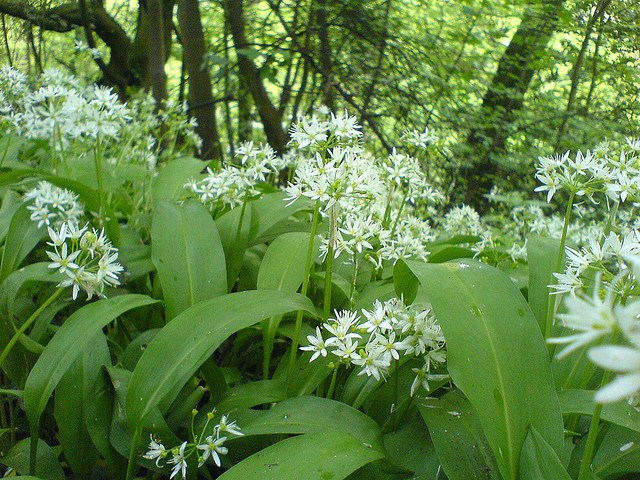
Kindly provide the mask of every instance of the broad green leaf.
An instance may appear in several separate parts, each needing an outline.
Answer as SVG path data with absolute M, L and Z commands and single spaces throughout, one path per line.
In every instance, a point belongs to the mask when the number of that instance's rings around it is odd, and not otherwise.
M 244 436 L 272 434 L 304 434 L 328 430 L 341 431 L 355 437 L 375 450 L 384 453 L 384 447 L 380 430 L 376 422 L 365 414 L 341 402 L 314 396 L 305 396 L 285 399 L 268 410 L 242 410 L 235 413 L 234 418 L 242 428 Z
M 251 245 L 263 242 L 276 233 L 277 225 L 286 221 L 290 216 L 299 211 L 311 208 L 313 203 L 303 198 L 296 200 L 293 204 L 287 205 L 285 192 L 273 192 L 275 193 L 266 194 L 251 203 L 251 225 L 249 235 L 249 242 Z
M 102 369 L 101 373 L 91 387 L 88 393 L 92 401 L 85 404 L 85 422 L 90 436 L 95 446 L 104 458 L 114 478 L 121 478 L 126 470 L 126 458 L 120 454 L 112 445 L 110 441 L 112 422 L 117 416 L 115 405 L 115 393 L 110 378 L 106 369 Z M 125 456 L 127 452 L 125 447 Z
M 265 253 L 258 272 L 257 285 L 258 290 L 268 289 L 290 292 L 296 292 L 302 284 L 311 234 L 296 232 L 281 235 L 270 244 Z M 269 365 L 273 347 L 275 335 L 282 317 L 276 316 L 263 321 L 261 325 L 263 335 L 264 361 L 265 365 Z M 315 241 L 311 251 L 314 259 L 319 247 Z
M 603 405 L 601 413 L 601 418 L 612 423 L 640 433 L 640 412 L 626 402 L 617 402 Z M 593 400 L 595 392 L 587 390 L 568 390 L 558 392 L 558 396 L 563 414 L 593 415 L 595 404 Z
M 536 430 L 535 428 L 531 427 L 523 445 L 520 462 L 520 480 L 571 480 L 571 476 L 567 472 L 555 451 Z
M 439 398 L 429 398 L 418 400 L 417 407 L 427 426 L 434 446 L 448 480 L 496 479 L 500 478 L 494 456 L 488 444 L 474 410 L 466 398 L 456 389 Z
M 64 457 L 77 475 L 87 475 L 92 470 L 98 457 L 98 451 L 95 449 L 85 423 L 85 406 L 94 400 L 90 395 L 90 390 L 100 374 L 102 366 L 112 363 L 104 334 L 100 332 L 93 341 L 87 345 L 81 355 L 73 363 L 61 379 L 56 389 L 54 408 L 54 415 L 58 429 L 58 437 L 64 453 Z
M 609 478 L 614 479 L 619 478 L 625 474 L 629 475 L 622 478 L 630 479 L 640 478 L 640 433 L 615 425 L 611 425 L 602 438 L 595 455 L 592 464 L 593 472 L 599 477 L 604 479 Z
M 426 290 L 447 342 L 448 369 L 453 380 L 473 405 L 498 464 L 501 474 L 507 479 L 517 479 L 521 448 L 531 424 L 557 453 L 562 451 L 563 429 L 560 407 L 555 389 L 546 347 L 536 320 L 520 292 L 508 277 L 493 267 L 470 260 L 460 262 L 444 264 L 428 264 L 420 262 L 399 262 L 405 287 L 410 291 L 415 291 L 406 277 L 407 267 Z
M 341 480 L 362 466 L 375 460 L 382 458 L 383 454 L 371 448 L 349 434 L 339 431 L 326 430 L 319 432 L 289 438 L 264 449 L 239 463 L 220 476 L 219 480 L 290 480 L 303 478 L 307 480 Z
M 226 269 L 227 275 L 228 291 L 231 291 L 237 279 L 243 263 L 246 250 L 249 244 L 248 241 L 251 226 L 252 214 L 251 202 L 231 210 L 220 217 L 216 221 L 226 260 Z
M 194 202 L 181 205 L 161 202 L 156 209 L 151 229 L 152 245 L 152 259 L 159 275 L 166 307 L 166 319 L 170 320 L 189 307 L 201 301 L 221 295 L 227 292 L 225 258 L 217 228 L 208 211 L 203 205 Z
M 296 360 L 293 371 L 292 377 L 287 386 L 287 396 L 298 396 L 311 394 L 325 378 L 331 374 L 332 370 L 327 367 L 327 360 L 321 357 L 310 363 L 311 352 L 303 352 Z M 288 361 L 289 355 L 281 358 L 281 364 Z
M 269 404 L 284 400 L 287 396 L 286 392 L 287 386 L 285 381 L 275 380 L 262 380 L 239 385 L 228 390 L 217 406 L 217 410 L 224 413 L 239 409 L 252 408 L 264 404 Z
M 203 170 L 206 165 L 202 160 L 189 157 L 185 157 L 172 160 L 163 167 L 152 181 L 151 190 L 154 202 L 158 202 L 164 200 L 177 200 L 184 191 L 184 186 L 190 178 L 195 177 Z
M 4 247 L 0 268 L 0 282 L 4 280 L 7 276 L 18 268 L 20 264 L 46 234 L 46 230 L 38 228 L 36 223 L 30 219 L 31 212 L 27 208 L 26 204 L 18 209 L 12 218 Z
M 37 478 L 48 480 L 65 480 L 65 475 L 56 454 L 50 446 L 42 440 L 38 439 L 38 449 L 37 466 L 35 472 Z M 0 463 L 12 468 L 18 473 L 29 474 L 30 439 L 28 438 L 18 442 L 2 457 L 0 457 Z
M 417 480 L 434 480 L 441 469 L 441 464 L 423 420 L 416 412 L 407 419 L 403 419 L 403 423 L 395 430 L 384 435 L 383 439 L 388 458 L 400 466 L 414 472 L 414 476 L 408 477 Z M 360 478 L 367 480 L 378 477 L 369 476 Z M 391 475 L 389 480 L 399 478 Z
M 548 285 L 552 284 L 554 279 L 553 274 L 560 244 L 558 239 L 534 236 L 528 238 L 527 245 L 527 252 L 529 276 L 528 289 L 528 302 L 540 326 L 542 332 L 544 332 L 548 306 L 549 289 Z
M 121 314 L 131 309 L 154 303 L 156 301 L 144 295 L 132 295 L 118 296 L 110 299 L 106 299 L 85 305 L 69 317 L 56 333 L 47 346 L 28 376 L 25 387 L 24 401 L 27 417 L 34 432 L 38 428 L 40 417 L 46 405 L 51 394 L 66 371 L 82 353 L 84 349 L 95 337 L 102 328 Z
M 226 295 L 201 302 L 186 310 L 165 326 L 152 340 L 138 362 L 132 376 L 126 406 L 127 414 L 131 424 L 138 426 L 147 414 L 169 395 L 177 393 L 187 381 L 224 340 L 237 331 L 257 323 L 266 318 L 298 310 L 314 312 L 314 307 L 308 299 L 300 295 L 275 291 L 248 291 Z

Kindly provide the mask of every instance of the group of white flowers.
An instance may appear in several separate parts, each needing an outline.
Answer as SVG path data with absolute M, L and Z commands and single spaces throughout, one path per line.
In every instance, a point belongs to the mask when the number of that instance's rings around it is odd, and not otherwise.
M 424 361 L 424 365 L 420 368 L 413 369 L 416 377 L 411 387 L 412 397 L 421 386 L 428 392 L 430 391 L 429 381 L 443 380 L 449 377 L 445 374 L 436 372 L 446 363 L 446 348 L 445 339 L 440 327 L 430 309 L 406 304 L 400 298 L 393 298 L 384 302 L 376 300 L 372 310 L 361 309 L 361 316 L 358 312 L 346 310 L 335 311 L 334 318 L 329 318 L 321 327 L 316 327 L 315 335 L 307 335 L 308 345 L 299 348 L 304 351 L 313 352 L 310 361 L 329 356 L 338 364 L 353 365 L 361 368 L 359 375 L 365 374 L 379 380 L 386 377 L 392 368 L 397 367 L 401 357 L 416 357 Z
M 48 228 L 50 239 L 48 243 L 54 251 L 47 251 L 50 261 L 49 268 L 58 270 L 58 272 L 65 274 L 67 278 L 59 283 L 57 287 L 72 287 L 72 298 L 76 299 L 80 290 L 85 291 L 89 300 L 93 295 L 104 296 L 103 292 L 106 287 L 113 287 L 120 284 L 118 276 L 124 269 L 117 261 L 118 251 L 107 238 L 103 230 L 99 231 L 86 225 L 80 228 L 75 222 L 63 223 L 59 229 Z
M 161 463 L 168 457 L 167 463 L 173 464 L 169 479 L 173 479 L 179 472 L 184 480 L 187 475 L 188 458 L 195 453 L 198 461 L 198 468 L 202 467 L 210 458 L 218 467 L 222 466 L 220 456 L 228 454 L 228 448 L 224 445 L 228 438 L 224 433 L 235 436 L 244 436 L 236 421 L 228 422 L 228 414 L 223 415 L 218 423 L 214 425 L 210 435 L 206 435 L 210 424 L 215 416 L 215 411 L 207 414 L 207 420 L 200 435 L 193 435 L 193 442 L 185 441 L 179 445 L 168 449 L 150 434 L 149 450 L 142 456 L 149 460 L 155 460 L 156 466 L 163 467 Z M 198 412 L 193 410 L 194 415 Z

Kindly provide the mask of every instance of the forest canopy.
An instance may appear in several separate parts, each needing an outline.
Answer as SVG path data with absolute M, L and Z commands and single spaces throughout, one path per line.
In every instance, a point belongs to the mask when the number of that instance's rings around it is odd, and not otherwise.
M 347 110 L 362 120 L 375 148 L 382 152 L 406 144 L 406 131 L 427 132 L 438 141 L 421 161 L 432 182 L 445 188 L 450 203 L 465 202 L 483 211 L 487 195 L 494 186 L 505 192 L 521 187 L 531 192 L 530 180 L 537 156 L 594 147 L 600 142 L 636 135 L 640 110 L 638 90 L 639 81 L 640 7 L 632 1 L 520 1 L 322 0 L 318 1 L 250 0 L 155 0 L 119 2 L 97 0 L 57 1 L 0 0 L 5 63 L 30 73 L 56 67 L 85 80 L 113 86 L 124 100 L 137 89 L 151 89 L 157 101 L 188 102 L 190 115 L 197 119 L 203 157 L 221 159 L 232 156 L 238 144 L 246 140 L 267 141 L 278 153 L 287 150 L 287 129 L 298 117 L 324 105 L 334 111 Z

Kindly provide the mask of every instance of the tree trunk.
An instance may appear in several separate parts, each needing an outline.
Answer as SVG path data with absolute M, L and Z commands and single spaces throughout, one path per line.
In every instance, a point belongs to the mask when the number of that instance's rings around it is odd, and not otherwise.
M 286 149 L 287 135 L 281 123 L 282 119 L 278 111 L 271 101 L 268 95 L 259 71 L 253 61 L 242 51 L 250 48 L 245 31 L 243 4 L 243 0 L 225 0 L 224 3 L 226 16 L 237 53 L 239 73 L 241 80 L 249 91 L 257 109 L 269 144 L 276 152 L 281 153 Z
M 487 202 L 483 195 L 489 193 L 497 175 L 505 177 L 509 173 L 498 166 L 496 159 L 506 154 L 506 142 L 510 136 L 516 114 L 522 108 L 525 95 L 535 72 L 533 62 L 540 57 L 558 24 L 557 14 L 565 0 L 554 0 L 542 3 L 541 12 L 531 7 L 526 11 L 517 30 L 499 62 L 497 70 L 485 95 L 478 116 L 478 125 L 471 130 L 467 138 L 467 148 L 465 153 L 471 155 L 471 164 L 460 171 L 466 187 L 464 202 L 483 213 L 487 207 Z
M 178 20 L 181 32 L 184 61 L 188 75 L 189 89 L 189 106 L 190 114 L 196 119 L 198 124 L 196 131 L 203 141 L 201 155 L 202 159 L 222 158 L 222 151 L 216 119 L 215 107 L 209 71 L 204 66 L 204 57 L 206 49 L 200 14 L 198 0 L 178 0 Z

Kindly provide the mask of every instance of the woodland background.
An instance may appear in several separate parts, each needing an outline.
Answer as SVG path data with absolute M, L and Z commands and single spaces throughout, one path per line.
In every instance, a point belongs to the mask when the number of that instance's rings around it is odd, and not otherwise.
M 346 110 L 360 118 L 368 135 L 367 142 L 382 153 L 400 145 L 403 131 L 429 129 L 439 140 L 421 160 L 430 181 L 443 189 L 451 204 L 465 202 L 485 214 L 488 207 L 486 195 L 495 185 L 501 192 L 532 191 L 536 159 L 540 155 L 594 147 L 599 141 L 637 135 L 640 75 L 640 5 L 632 0 L 548 1 L 296 0 L 164 0 L 114 1 L 0 0 L 3 42 L 2 63 L 33 73 L 51 67 L 60 68 L 83 79 L 113 86 L 124 100 L 139 88 L 151 89 L 156 100 L 187 101 L 203 141 L 202 158 L 232 159 L 235 147 L 245 140 L 266 141 L 279 153 L 287 151 L 288 127 L 299 116 L 323 105 L 334 111 Z

